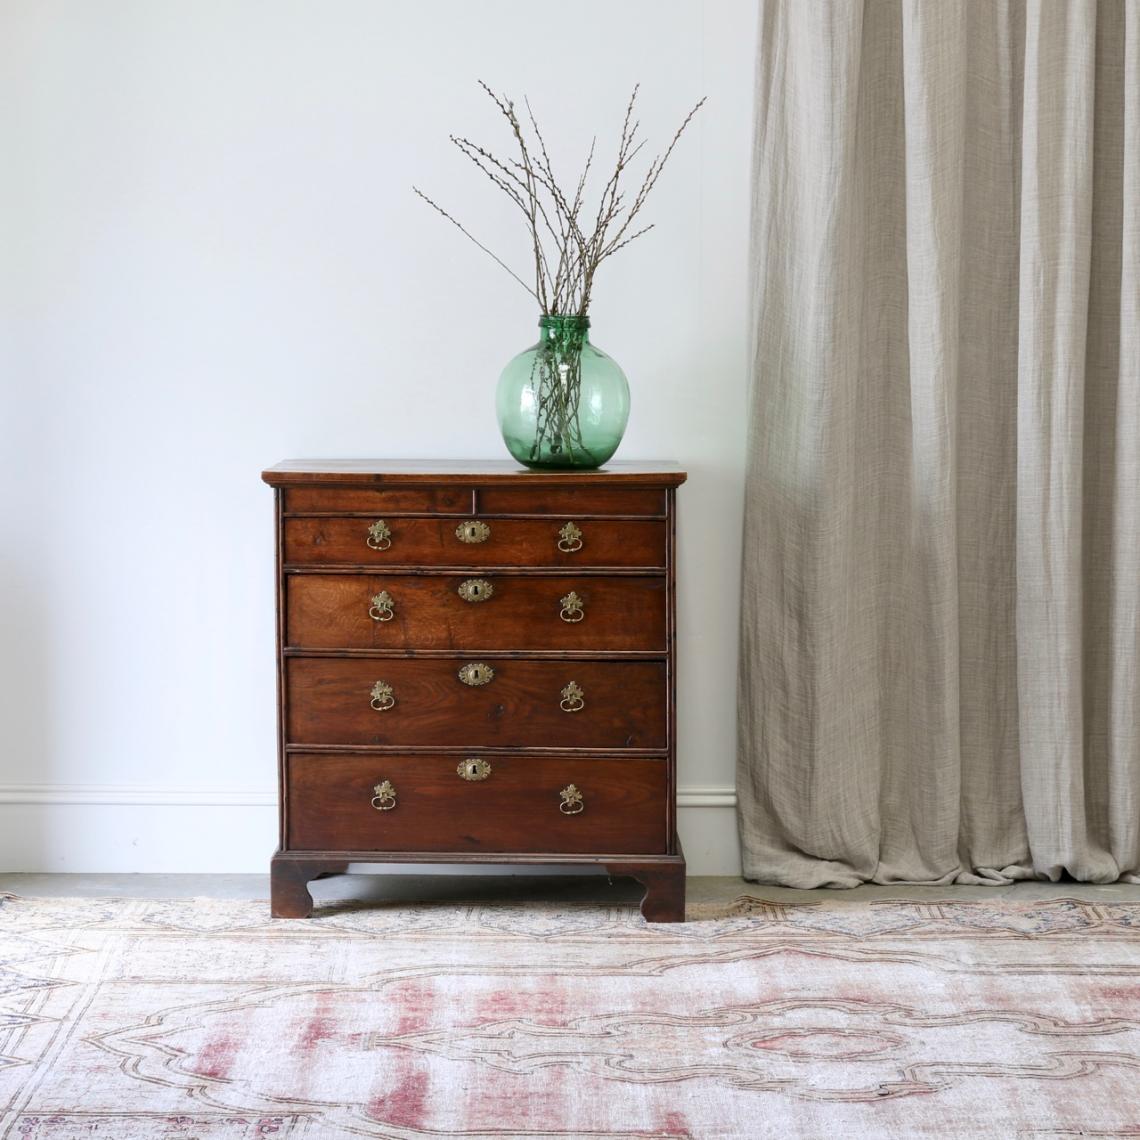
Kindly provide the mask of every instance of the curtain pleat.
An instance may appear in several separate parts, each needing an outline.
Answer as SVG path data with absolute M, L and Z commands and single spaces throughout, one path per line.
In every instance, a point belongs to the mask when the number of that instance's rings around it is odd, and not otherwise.
M 1137 285 L 1140 148 L 1139 0 L 980 4 L 965 0 L 768 0 L 761 6 L 754 217 L 755 355 L 744 532 L 738 783 L 745 875 L 800 887 L 878 882 L 1003 882 L 1030 876 L 1110 880 L 1140 871 L 1140 672 L 1140 296 Z
M 962 76 L 965 90 L 965 151 L 960 172 L 964 205 L 958 240 L 961 246 L 959 368 L 955 381 L 958 412 L 956 534 L 958 567 L 959 713 L 961 792 L 957 825 L 960 881 L 1001 882 L 1025 873 L 1029 852 L 1021 790 L 1018 719 L 1015 557 L 1017 452 L 1016 445 L 1020 212 L 1025 13 L 1019 4 L 965 4 L 968 38 Z
M 1120 228 L 1118 327 L 1114 338 L 1115 356 L 1107 359 L 1103 384 L 1112 395 L 1114 424 L 1105 416 L 1104 440 L 1113 450 L 1097 484 L 1104 489 L 1104 513 L 1109 534 L 1104 543 L 1109 582 L 1104 591 L 1106 616 L 1101 640 L 1108 648 L 1108 663 L 1102 674 L 1105 703 L 1103 722 L 1108 847 L 1120 868 L 1140 870 L 1140 677 L 1140 3 L 1129 0 L 1112 22 L 1111 50 L 1119 50 L 1120 91 L 1103 99 L 1118 98 L 1121 121 L 1116 165 L 1108 177 L 1119 179 Z M 1096 248 L 1113 249 L 1115 244 L 1110 233 Z
M 1020 258 L 1017 473 L 1017 637 L 1022 783 L 1030 845 L 1037 867 L 1052 879 L 1067 869 L 1080 879 L 1116 879 L 1115 870 L 1090 846 L 1083 762 L 1082 629 L 1082 568 L 1084 388 L 1090 264 L 1095 53 L 1095 6 L 1084 3 L 1056 5 L 1047 1 L 1028 6 L 1025 65 Z

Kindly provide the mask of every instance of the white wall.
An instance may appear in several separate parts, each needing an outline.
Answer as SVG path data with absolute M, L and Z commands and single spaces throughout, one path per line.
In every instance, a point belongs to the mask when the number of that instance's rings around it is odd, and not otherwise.
M 581 0 L 573 6 L 516 1 L 247 0 L 0 0 L 0 374 L 3 378 L 2 488 L 0 870 L 263 870 L 275 839 L 271 492 L 258 481 L 262 467 L 290 455 L 505 457 L 493 418 L 493 386 L 503 362 L 533 339 L 536 308 L 514 282 L 411 194 L 414 180 L 523 268 L 526 238 L 503 200 L 446 142 L 452 132 L 509 145 L 476 79 L 531 99 L 558 157 L 576 163 L 593 131 L 611 146 L 630 86 L 640 80 L 644 134 L 660 147 L 699 95 L 710 101 L 678 148 L 646 212 L 659 228 L 603 268 L 592 309 L 594 338 L 630 375 L 634 410 L 619 458 L 678 458 L 692 474 L 681 494 L 680 749 L 683 836 L 694 873 L 738 871 L 732 793 L 739 533 L 747 347 L 747 252 L 754 11 L 749 0 Z

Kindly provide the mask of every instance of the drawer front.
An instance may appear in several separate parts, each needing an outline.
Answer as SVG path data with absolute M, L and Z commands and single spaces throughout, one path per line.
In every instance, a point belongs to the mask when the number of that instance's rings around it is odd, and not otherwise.
M 287 565 L 460 567 L 501 566 L 597 566 L 663 568 L 666 562 L 666 523 L 657 521 L 557 520 L 529 520 L 511 519 L 465 520 L 430 518 L 374 518 L 290 518 L 285 521 L 285 560 Z M 473 521 L 476 541 L 463 541 L 457 533 Z
M 662 489 L 574 487 L 564 488 L 486 487 L 478 490 L 477 508 L 481 514 L 526 515 L 563 515 L 570 519 L 576 516 L 665 516 L 666 494 Z
M 663 576 L 629 577 L 586 577 L 489 575 L 480 579 L 455 575 L 419 575 L 292 574 L 287 576 L 286 644 L 290 649 L 445 649 L 476 655 L 480 650 L 522 651 L 547 650 L 666 652 L 666 580 Z M 486 600 L 466 601 L 459 589 L 478 590 Z M 490 596 L 482 583 L 490 583 Z
M 489 774 L 478 780 L 464 779 L 457 771 L 463 757 L 363 757 L 295 753 L 289 756 L 286 782 L 288 847 L 296 851 L 657 854 L 666 852 L 667 765 L 661 760 L 577 759 L 488 755 Z
M 399 513 L 468 515 L 473 511 L 474 491 L 469 487 L 401 487 L 380 489 L 302 486 L 285 489 L 284 507 L 285 513 L 328 514 L 351 513 L 374 513 L 379 516 L 387 512 Z
M 666 671 L 664 662 L 631 662 L 498 660 L 482 663 L 465 683 L 460 670 L 475 663 L 466 659 L 373 659 L 293 658 L 287 661 L 287 740 L 296 745 L 390 745 L 446 748 L 523 747 L 665 750 L 667 743 L 665 694 Z

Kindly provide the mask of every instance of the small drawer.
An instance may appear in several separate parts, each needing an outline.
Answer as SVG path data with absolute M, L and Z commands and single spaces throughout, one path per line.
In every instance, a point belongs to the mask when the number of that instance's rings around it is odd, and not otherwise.
M 487 662 L 466 657 L 445 659 L 291 658 L 287 661 L 287 741 L 294 745 L 328 745 L 508 748 L 524 747 L 663 750 L 667 747 L 665 663 L 654 662 L 494 660 Z
M 564 515 L 568 517 L 613 516 L 633 516 L 664 517 L 666 510 L 666 492 L 659 488 L 523 487 L 479 487 L 477 494 L 478 513 L 489 515 Z
M 315 517 L 286 519 L 284 529 L 286 565 L 449 567 L 516 566 L 580 566 L 660 569 L 666 565 L 666 536 L 664 521 L 546 520 L 402 518 L 373 518 Z
M 293 851 L 505 853 L 552 854 L 660 854 L 666 852 L 667 766 L 662 760 L 587 759 L 486 755 L 468 758 L 461 755 L 412 757 L 293 753 L 287 759 L 286 792 L 287 844 Z
M 473 489 L 458 487 L 400 487 L 369 489 L 348 487 L 299 486 L 287 488 L 284 493 L 284 509 L 286 514 L 316 514 L 365 513 L 377 515 L 407 513 L 465 515 L 473 511 Z
M 529 576 L 506 574 L 464 575 L 385 575 L 301 573 L 286 575 L 286 648 L 291 649 L 453 650 L 474 656 L 481 650 L 519 651 L 550 650 L 666 652 L 666 580 L 664 576 Z

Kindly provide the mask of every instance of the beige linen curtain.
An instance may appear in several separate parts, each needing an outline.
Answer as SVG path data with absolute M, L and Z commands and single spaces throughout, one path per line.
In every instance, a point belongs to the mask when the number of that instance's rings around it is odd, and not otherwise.
M 1140 124 L 1140 0 L 767 0 L 762 4 L 758 69 L 755 212 L 755 354 L 745 523 L 738 785 L 745 876 L 798 887 L 884 882 L 1000 882 L 1029 877 L 1140 881 Z

